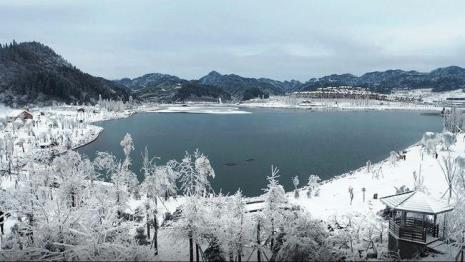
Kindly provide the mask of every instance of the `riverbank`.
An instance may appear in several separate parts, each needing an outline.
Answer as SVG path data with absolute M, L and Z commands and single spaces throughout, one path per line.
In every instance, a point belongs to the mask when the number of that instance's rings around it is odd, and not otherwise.
M 433 154 L 428 154 L 420 143 L 415 144 L 400 152 L 405 156 L 405 160 L 399 159 L 394 155 L 380 162 L 365 166 L 321 183 L 319 194 L 310 198 L 306 196 L 306 188 L 300 189 L 300 197 L 297 199 L 293 197 L 293 191 L 288 194 L 291 203 L 298 205 L 310 211 L 315 217 L 323 219 L 328 219 L 335 216 L 341 216 L 359 213 L 366 214 L 384 209 L 384 205 L 378 200 L 381 197 L 396 194 L 396 190 L 404 186 L 412 190 L 415 188 L 415 181 L 414 174 L 423 178 L 424 182 L 423 186 L 432 197 L 440 199 L 447 190 L 447 184 L 442 170 L 440 164 L 442 160 L 450 157 L 465 156 L 462 151 L 465 146 L 463 133 L 457 136 L 457 142 L 448 149 L 450 150 L 438 151 L 437 159 Z M 352 202 L 350 198 L 349 188 L 353 188 L 354 196 Z
M 287 96 L 275 96 L 265 99 L 254 99 L 241 102 L 238 106 L 245 108 L 269 108 L 292 109 L 323 111 L 402 111 L 415 111 L 440 112 L 444 107 L 432 104 L 426 104 L 411 102 L 387 101 L 382 100 L 348 99 L 314 99 L 294 98 Z
M 136 110 L 140 112 L 171 113 L 194 113 L 217 114 L 239 114 L 250 113 L 246 110 L 257 108 L 300 110 L 323 111 L 414 111 L 434 113 L 438 113 L 443 110 L 443 106 L 430 103 L 402 102 L 396 101 L 370 100 L 344 99 L 312 99 L 292 98 L 288 96 L 275 96 L 265 99 L 255 99 L 234 103 L 223 103 L 221 104 L 209 102 L 188 102 L 181 104 L 146 104 L 139 106 Z

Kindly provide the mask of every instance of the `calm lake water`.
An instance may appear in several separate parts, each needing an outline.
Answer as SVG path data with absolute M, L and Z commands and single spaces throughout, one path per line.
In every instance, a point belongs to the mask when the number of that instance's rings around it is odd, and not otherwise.
M 419 140 L 425 131 L 442 131 L 442 119 L 437 116 L 428 116 L 415 112 L 324 112 L 253 109 L 251 114 L 229 115 L 168 113 L 140 113 L 126 119 L 114 120 L 97 123 L 105 129 L 98 140 L 78 150 L 93 159 L 97 151 L 113 152 L 118 158 L 123 158 L 123 153 L 119 143 L 126 133 L 130 133 L 135 141 L 135 150 L 133 154 L 133 169 L 140 177 L 141 155 L 146 144 L 150 153 L 160 157 L 158 163 L 162 164 L 171 159 L 181 160 L 186 150 L 193 152 L 196 148 L 208 156 L 216 173 L 216 177 L 212 182 L 215 191 L 234 193 L 239 187 L 247 196 L 254 196 L 261 193 L 266 184 L 266 176 L 270 174 L 271 165 L 276 165 L 280 170 L 280 181 L 288 190 L 292 188 L 292 177 L 298 175 L 303 185 L 311 174 L 317 174 L 324 180 L 362 166 L 369 160 L 376 162 L 384 159 L 389 156 L 390 151 L 403 149 Z

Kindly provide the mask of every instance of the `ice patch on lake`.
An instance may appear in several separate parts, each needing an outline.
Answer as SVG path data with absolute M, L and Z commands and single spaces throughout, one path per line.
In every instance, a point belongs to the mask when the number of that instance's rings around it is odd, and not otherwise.
M 170 106 L 165 108 L 161 108 L 158 110 L 151 111 L 153 112 L 166 113 L 186 113 L 207 114 L 247 114 L 251 113 L 251 112 L 240 110 L 236 107 L 213 106 Z

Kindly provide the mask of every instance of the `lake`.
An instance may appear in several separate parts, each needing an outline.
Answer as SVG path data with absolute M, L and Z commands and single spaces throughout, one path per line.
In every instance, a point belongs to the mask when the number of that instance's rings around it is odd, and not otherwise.
M 131 133 L 135 143 L 135 149 L 132 155 L 134 172 L 138 173 L 139 180 L 143 179 L 140 174 L 141 162 L 141 154 L 147 144 L 150 153 L 161 158 L 157 163 L 162 164 L 171 159 L 181 160 L 186 150 L 192 152 L 197 148 L 209 157 L 216 174 L 212 184 L 216 192 L 234 193 L 239 187 L 247 197 L 261 194 L 266 184 L 266 178 L 270 173 L 272 164 L 280 169 L 280 181 L 288 191 L 292 188 L 292 177 L 299 176 L 302 185 L 306 182 L 310 174 L 317 174 L 324 180 L 365 165 L 368 160 L 374 163 L 388 157 L 391 151 L 399 151 L 420 140 L 425 131 L 442 131 L 442 118 L 438 116 L 424 115 L 418 112 L 381 111 L 355 112 L 326 112 L 261 109 L 246 109 L 253 114 L 220 115 L 210 114 L 166 113 L 139 113 L 128 118 L 97 123 L 105 129 L 96 141 L 77 150 L 94 159 L 96 151 L 108 151 L 123 159 L 123 153 L 119 143 L 126 133 Z

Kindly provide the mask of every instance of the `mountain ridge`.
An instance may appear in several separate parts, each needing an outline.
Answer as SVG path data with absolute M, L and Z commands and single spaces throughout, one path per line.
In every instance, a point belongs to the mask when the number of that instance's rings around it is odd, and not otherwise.
M 393 69 L 382 71 L 374 71 L 365 73 L 360 76 L 356 76 L 351 74 L 335 74 L 318 78 L 311 79 L 303 84 L 297 89 L 302 91 L 313 90 L 320 87 L 348 85 L 366 87 L 373 91 L 384 93 L 389 93 L 395 89 L 409 89 L 432 88 L 434 92 L 454 90 L 465 88 L 465 69 L 458 66 L 449 66 L 447 67 L 440 67 L 428 72 L 420 72 L 413 70 L 408 71 L 397 69 Z
M 244 92 L 250 89 L 255 91 L 260 92 L 259 96 L 278 95 L 296 91 L 310 91 L 321 87 L 336 86 L 359 86 L 367 88 L 375 92 L 388 93 L 395 89 L 408 89 L 431 88 L 435 92 L 453 90 L 465 88 L 465 69 L 458 66 L 449 66 L 447 67 L 440 67 L 428 72 L 420 72 L 413 70 L 390 69 L 383 71 L 371 71 L 358 76 L 349 73 L 328 75 L 317 78 L 312 78 L 305 82 L 301 82 L 296 80 L 288 80 L 282 81 L 265 78 L 259 78 L 245 77 L 235 74 L 222 74 L 214 70 L 203 76 L 198 79 L 198 83 L 213 86 L 219 87 L 238 99 L 244 99 Z M 190 81 L 171 75 L 161 74 L 165 76 L 175 77 L 179 82 Z
M 283 95 L 290 92 L 299 91 L 310 91 L 321 87 L 336 86 L 358 86 L 367 88 L 374 92 L 389 93 L 396 89 L 408 89 L 431 88 L 434 92 L 465 89 L 465 69 L 458 66 L 439 67 L 429 72 L 420 72 L 413 70 L 394 69 L 368 72 L 359 76 L 347 73 L 343 74 L 333 74 L 317 78 L 312 78 L 305 82 L 294 80 L 279 81 L 268 78 L 261 78 L 245 77 L 235 74 L 222 74 L 214 70 L 196 80 L 187 80 L 173 75 L 157 73 L 151 73 L 133 78 L 124 78 L 117 80 L 109 80 L 91 75 L 81 71 L 49 47 L 38 42 L 29 42 L 17 43 L 13 40 L 12 44 L 0 45 L 0 102 L 9 105 L 22 105 L 32 103 L 49 103 L 53 101 L 69 103 L 95 103 L 100 95 L 105 99 L 121 99 L 126 100 L 131 94 L 137 98 L 165 102 L 174 102 L 192 99 L 197 100 L 213 101 L 218 99 L 238 101 L 246 100 L 258 97 L 267 97 L 271 95 Z

